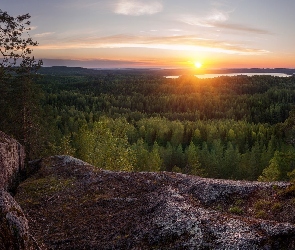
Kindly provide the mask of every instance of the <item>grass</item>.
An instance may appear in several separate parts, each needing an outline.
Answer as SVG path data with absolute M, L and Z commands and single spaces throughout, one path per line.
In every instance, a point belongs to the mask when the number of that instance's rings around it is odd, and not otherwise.
M 231 213 L 239 215 L 242 215 L 244 212 L 244 201 L 241 199 L 237 199 L 232 203 L 234 204 L 230 207 L 229 207 L 228 211 Z
M 244 213 L 243 208 L 242 208 L 238 206 L 234 206 L 230 207 L 228 211 L 231 213 L 235 214 L 240 215 Z
M 20 185 L 20 188 L 24 191 L 22 191 L 25 195 L 20 203 L 24 203 L 27 202 L 33 205 L 38 205 L 40 200 L 45 198 L 49 199 L 48 198 L 56 193 L 61 191 L 69 187 L 73 184 L 74 180 L 75 179 L 65 179 L 57 178 L 54 176 L 50 176 L 48 177 L 37 179 L 31 179 L 24 182 Z

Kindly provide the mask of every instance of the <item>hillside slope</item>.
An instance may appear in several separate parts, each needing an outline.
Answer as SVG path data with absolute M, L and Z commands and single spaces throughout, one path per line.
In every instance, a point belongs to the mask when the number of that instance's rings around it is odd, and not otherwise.
M 226 249 L 295 249 L 295 214 L 293 209 L 295 202 L 293 191 L 289 183 L 265 183 L 207 179 L 198 177 L 166 172 L 152 173 L 143 172 L 139 173 L 119 172 L 114 172 L 97 169 L 77 159 L 67 156 L 54 156 L 32 163 L 39 166 L 38 172 L 22 183 L 18 188 L 15 198 L 19 203 L 27 216 L 31 232 L 44 249 Z

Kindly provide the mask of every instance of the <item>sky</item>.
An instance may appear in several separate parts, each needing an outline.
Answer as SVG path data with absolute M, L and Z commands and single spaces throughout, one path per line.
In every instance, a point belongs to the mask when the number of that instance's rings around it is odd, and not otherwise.
M 6 11 L 13 16 L 29 13 L 31 17 L 31 37 L 39 43 L 38 47 L 34 47 L 33 52 L 35 57 L 44 61 L 44 66 L 60 65 L 99 68 L 153 67 L 170 68 L 194 67 L 197 62 L 205 68 L 275 68 L 280 67 L 295 68 L 295 13 L 295 0 L 49 0 L 1 0 L 0 7 L 2 11 Z

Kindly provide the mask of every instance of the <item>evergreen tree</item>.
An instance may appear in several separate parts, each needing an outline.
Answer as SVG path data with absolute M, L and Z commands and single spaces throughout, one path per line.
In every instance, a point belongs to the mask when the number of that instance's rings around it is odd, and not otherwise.
M 159 152 L 160 148 L 156 141 L 152 148 L 152 150 L 149 155 L 149 162 L 150 166 L 149 171 L 156 172 L 156 171 L 160 171 L 162 164 L 162 160 Z
M 136 161 L 134 169 L 134 171 L 148 171 L 149 152 L 147 148 L 147 146 L 144 142 L 143 139 L 139 139 L 132 147 L 136 157 Z
M 186 150 L 185 155 L 186 153 L 187 163 L 187 164 L 185 168 L 185 173 L 193 175 L 196 175 L 204 177 L 206 176 L 205 170 L 203 168 L 202 169 L 199 160 L 197 149 L 192 141 Z
M 32 47 L 37 46 L 37 42 L 33 41 L 29 34 L 30 18 L 29 14 L 22 15 L 15 17 L 10 16 L 7 12 L 0 10 L 0 51 L 1 55 L 0 70 L 0 96 L 1 94 L 0 108 L 1 116 L 5 118 L 0 120 L 0 129 L 16 138 L 20 143 L 24 145 L 29 159 L 36 157 L 40 154 L 41 142 L 39 120 L 41 114 L 39 107 L 40 93 L 34 82 L 34 72 L 42 65 L 42 61 L 36 61 L 32 55 Z
M 264 169 L 261 176 L 259 176 L 258 181 L 263 181 L 267 182 L 272 181 L 276 181 L 280 180 L 281 173 L 279 168 L 278 157 L 278 152 L 276 152 L 274 157 L 270 160 L 270 165 Z
M 223 173 L 223 178 L 231 178 L 229 179 L 237 178 L 238 175 L 237 170 L 238 167 L 240 162 L 240 154 L 237 149 L 234 148 L 232 143 L 229 141 L 227 145 L 227 147 L 224 153 Z

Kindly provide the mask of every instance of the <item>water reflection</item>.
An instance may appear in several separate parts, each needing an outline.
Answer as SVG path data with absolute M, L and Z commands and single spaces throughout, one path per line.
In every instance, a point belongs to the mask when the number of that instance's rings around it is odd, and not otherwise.
M 209 78 L 213 78 L 223 76 L 239 76 L 243 75 L 247 76 L 264 75 L 274 76 L 281 77 L 287 77 L 291 76 L 283 73 L 228 73 L 226 74 L 208 74 L 194 75 L 197 77 L 203 79 Z M 165 78 L 170 78 L 174 79 L 179 77 L 179 75 L 175 76 L 165 76 Z

